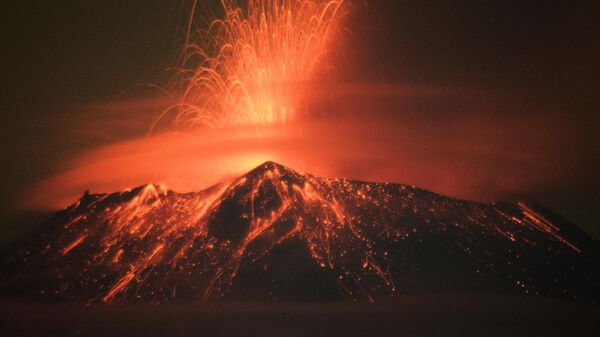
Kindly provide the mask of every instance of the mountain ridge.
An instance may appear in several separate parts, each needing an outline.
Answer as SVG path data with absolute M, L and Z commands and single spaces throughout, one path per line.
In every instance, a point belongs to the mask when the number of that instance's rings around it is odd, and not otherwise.
M 109 194 L 84 194 L 76 203 L 59 212 L 5 255 L 0 293 L 7 296 L 54 300 L 78 300 L 112 302 L 145 301 L 166 301 L 183 298 L 207 301 L 222 300 L 286 300 L 363 299 L 371 301 L 399 296 L 415 289 L 452 291 L 480 287 L 598 302 L 600 285 L 594 266 L 598 260 L 598 244 L 593 238 L 569 229 L 572 225 L 550 221 L 548 216 L 526 202 L 478 203 L 448 197 L 406 185 L 362 182 L 344 179 L 327 179 L 299 172 L 273 162 L 266 162 L 244 175 L 222 182 L 200 192 L 176 193 L 159 184 L 146 184 L 133 189 Z M 459 280 L 449 287 L 430 275 L 441 275 L 449 281 L 458 274 Z

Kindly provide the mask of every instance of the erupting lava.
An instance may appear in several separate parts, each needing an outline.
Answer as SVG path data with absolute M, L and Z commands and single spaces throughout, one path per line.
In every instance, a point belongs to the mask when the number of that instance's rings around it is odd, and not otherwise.
M 165 301 L 175 298 L 226 299 L 325 299 L 344 298 L 373 300 L 422 289 L 450 291 L 467 288 L 517 289 L 526 293 L 553 295 L 599 302 L 600 290 L 595 264 L 600 260 L 597 242 L 567 223 L 525 202 L 489 203 L 468 202 L 403 185 L 324 178 L 297 172 L 269 161 L 244 175 L 220 174 L 221 182 L 199 192 L 177 193 L 155 184 L 109 194 L 85 194 L 79 201 L 59 213 L 22 242 L 2 262 L 1 293 L 20 296 L 111 302 L 136 300 Z M 104 178 L 122 169 L 128 175 L 139 174 L 139 166 L 160 167 L 178 164 L 194 172 L 204 165 L 204 179 L 217 179 L 217 170 L 206 170 L 207 164 L 234 158 L 231 173 L 237 173 L 267 156 L 291 157 L 290 152 L 315 159 L 315 148 L 325 146 L 323 133 L 335 139 L 337 130 L 314 128 L 315 141 L 298 150 L 301 137 L 279 132 L 279 126 L 304 122 L 300 117 L 306 85 L 314 78 L 326 53 L 328 43 L 337 26 L 342 0 L 250 0 L 246 7 L 233 0 L 221 0 L 224 17 L 213 22 L 205 32 L 192 32 L 190 25 L 182 63 L 172 87 L 176 104 L 162 112 L 152 129 L 165 122 L 174 130 L 206 128 L 183 134 L 203 140 L 194 148 L 192 141 L 156 136 L 124 146 L 109 147 L 95 154 L 105 160 L 51 181 L 52 186 L 102 180 L 92 173 L 103 171 Z M 320 161 L 329 161 L 344 148 L 350 148 L 349 154 L 374 152 L 359 141 L 353 140 L 320 152 Z M 387 152 L 375 154 L 387 161 Z M 370 132 L 385 133 L 385 127 Z
M 158 122 L 166 118 L 171 121 L 174 128 L 179 129 L 197 126 L 219 127 L 226 126 L 284 123 L 296 118 L 301 105 L 305 85 L 313 78 L 319 64 L 323 61 L 331 35 L 335 32 L 342 0 L 249 0 L 247 6 L 240 6 L 236 0 L 221 0 L 224 18 L 214 20 L 207 30 L 192 32 L 190 27 L 188 31 L 182 65 L 175 78 L 174 93 L 177 103 L 158 118 Z M 167 118 L 174 113 L 175 117 Z

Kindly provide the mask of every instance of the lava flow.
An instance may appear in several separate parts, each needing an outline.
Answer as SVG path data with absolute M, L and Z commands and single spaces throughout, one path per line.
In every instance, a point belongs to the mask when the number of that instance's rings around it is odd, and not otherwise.
M 463 291 L 472 287 L 505 291 L 511 289 L 534 295 L 559 296 L 598 303 L 600 286 L 597 269 L 599 247 L 593 239 L 526 202 L 496 204 L 468 202 L 446 197 L 408 186 L 323 178 L 298 172 L 268 161 L 242 177 L 225 181 L 201 192 L 178 194 L 160 185 L 152 184 L 113 194 L 85 194 L 77 203 L 58 213 L 10 251 L 3 263 L 2 291 L 3 295 L 56 300 L 77 300 L 114 302 L 137 301 L 160 302 L 175 299 L 228 300 L 320 300 L 341 298 L 375 300 L 423 290 Z

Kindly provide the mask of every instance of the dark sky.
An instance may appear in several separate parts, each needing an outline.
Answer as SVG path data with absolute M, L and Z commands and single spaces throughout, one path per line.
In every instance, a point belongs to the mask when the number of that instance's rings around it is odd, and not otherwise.
M 458 88 L 473 95 L 477 103 L 452 103 L 439 110 L 443 102 L 412 102 L 423 118 L 433 124 L 446 122 L 457 114 L 500 117 L 505 120 L 527 116 L 549 125 L 556 133 L 547 137 L 550 144 L 557 138 L 572 148 L 561 147 L 555 161 L 574 161 L 566 169 L 575 178 L 558 186 L 545 185 L 522 192 L 535 198 L 596 235 L 600 234 L 598 169 L 600 109 L 600 3 L 593 1 L 356 1 L 351 4 L 346 23 L 350 33 L 346 34 L 338 79 L 343 82 L 392 83 L 440 88 Z M 125 138 L 116 131 L 112 136 L 79 138 L 66 135 L 66 128 L 81 122 L 82 117 L 73 114 L 73 106 L 114 100 L 126 89 L 140 83 L 158 83 L 164 78 L 164 70 L 175 62 L 182 36 L 180 14 L 185 5 L 180 1 L 103 0 L 99 1 L 15 1 L 3 5 L 0 62 L 3 74 L 0 78 L 0 148 L 1 176 L 0 205 L 1 234 L 6 238 L 19 231 L 26 218 L 14 205 L 16 197 L 26 185 L 60 170 L 63 161 L 92 147 Z M 127 131 L 129 137 L 143 134 L 147 130 Z

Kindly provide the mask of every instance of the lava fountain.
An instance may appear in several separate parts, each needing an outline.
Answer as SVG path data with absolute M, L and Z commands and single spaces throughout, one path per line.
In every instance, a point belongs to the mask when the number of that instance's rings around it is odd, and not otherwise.
M 297 119 L 303 111 L 302 102 L 307 83 L 316 78 L 319 69 L 324 65 L 328 42 L 337 29 L 343 0 L 251 0 L 244 6 L 233 0 L 221 0 L 224 18 L 215 19 L 206 30 L 194 30 L 189 26 L 180 66 L 177 70 L 171 88 L 176 103 L 161 114 L 152 128 L 166 120 L 170 121 L 173 128 L 178 130 L 202 126 L 214 128 L 242 125 L 266 125 L 284 123 Z M 192 23 L 196 4 L 194 4 L 190 19 Z

